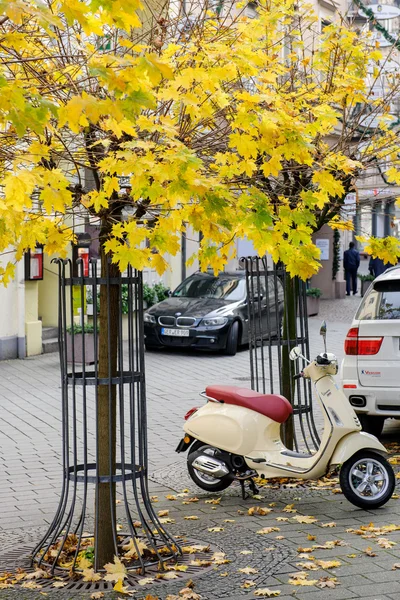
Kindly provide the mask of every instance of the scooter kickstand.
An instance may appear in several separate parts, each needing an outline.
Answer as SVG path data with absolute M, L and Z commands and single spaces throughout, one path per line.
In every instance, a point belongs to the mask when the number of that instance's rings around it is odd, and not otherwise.
M 248 498 L 248 495 L 245 490 L 245 480 L 240 479 L 240 483 L 242 496 L 242 499 L 245 500 Z
M 249 487 L 253 495 L 255 495 L 259 493 L 259 491 L 255 484 L 253 479 L 251 478 L 249 481 Z

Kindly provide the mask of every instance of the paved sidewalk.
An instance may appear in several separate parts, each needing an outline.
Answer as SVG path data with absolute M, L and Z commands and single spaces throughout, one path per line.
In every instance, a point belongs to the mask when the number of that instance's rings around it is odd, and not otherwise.
M 234 357 L 199 353 L 155 352 L 146 355 L 151 493 L 159 496 L 158 509 L 170 509 L 170 515 L 176 522 L 168 526 L 174 534 L 186 534 L 205 542 L 212 542 L 224 551 L 231 562 L 197 579 L 195 590 L 205 599 L 255 597 L 253 590 L 267 587 L 281 591 L 280 600 L 296 597 L 303 600 L 368 598 L 378 600 L 398 600 L 400 596 L 400 573 L 391 566 L 400 562 L 400 544 L 382 548 L 376 541 L 382 537 L 399 543 L 399 533 L 369 532 L 367 538 L 345 531 L 373 522 L 380 527 L 391 523 L 400 524 L 400 506 L 397 498 L 376 513 L 365 513 L 349 505 L 342 495 L 326 490 L 294 487 L 268 488 L 262 491 L 263 500 L 242 502 L 238 488 L 232 487 L 223 494 L 220 505 L 204 504 L 207 496 L 193 486 L 186 474 L 185 457 L 176 455 L 174 450 L 182 432 L 183 415 L 191 407 L 203 401 L 197 395 L 210 383 L 242 385 L 249 374 L 248 350 L 242 350 Z M 60 379 L 57 355 L 45 355 L 37 358 L 0 363 L 0 503 L 0 547 L 3 551 L 21 542 L 34 543 L 45 526 L 53 517 L 58 502 L 61 477 L 60 451 L 61 447 Z M 336 545 L 331 549 L 313 549 L 312 554 L 316 560 L 340 560 L 341 566 L 334 571 L 340 583 L 337 587 L 320 589 L 314 586 L 294 586 L 288 584 L 288 574 L 302 569 L 297 563 L 311 561 L 298 557 L 297 548 L 339 540 L 345 541 L 348 546 Z M 328 322 L 328 347 L 341 358 L 344 338 L 357 301 L 350 298 L 341 302 L 335 322 L 327 316 L 333 310 L 322 303 L 322 313 Z M 168 593 L 176 593 L 179 585 L 172 582 L 135 594 L 135 599 L 151 594 L 164 599 Z M 321 318 L 310 318 L 311 354 L 321 351 L 321 341 L 318 334 Z M 186 488 L 200 499 L 198 503 L 183 505 L 183 498 L 168 502 L 165 496 L 172 493 L 179 494 Z M 0 590 L 0 598 L 45 598 L 40 592 Z M 272 512 L 264 517 L 247 515 L 248 508 L 255 505 L 266 506 L 276 502 Z M 318 519 L 315 523 L 301 524 L 292 519 L 297 515 L 311 515 Z M 332 575 L 332 570 L 309 571 L 309 580 Z M 46 590 L 48 598 L 71 598 L 62 591 Z M 388 428 L 387 441 L 398 436 L 399 429 L 395 423 Z M 262 527 L 279 527 L 280 531 L 264 535 L 256 534 Z M 253 578 L 237 571 L 247 566 L 258 569 Z M 257 585 L 246 589 L 240 587 L 245 579 L 254 579 Z M 281 512 L 287 504 L 295 504 L 296 513 Z M 362 551 L 370 545 L 377 556 L 368 556 Z M 212 526 L 223 526 L 224 532 L 208 532 Z M 199 520 L 187 521 L 184 516 L 199 515 Z M 321 524 L 335 522 L 336 526 L 328 529 Z M 307 534 L 318 536 L 313 541 L 307 540 Z M 254 554 L 239 554 L 244 549 Z

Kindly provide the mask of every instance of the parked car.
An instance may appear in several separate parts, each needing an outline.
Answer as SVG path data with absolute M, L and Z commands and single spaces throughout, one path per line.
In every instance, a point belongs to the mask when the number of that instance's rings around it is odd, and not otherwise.
M 145 346 L 147 350 L 164 347 L 191 347 L 201 349 L 224 350 L 227 355 L 234 355 L 240 345 L 248 343 L 249 339 L 248 312 L 248 301 L 246 289 L 246 281 L 244 272 L 214 274 L 197 272 L 186 279 L 179 285 L 169 298 L 153 306 L 144 313 Z M 276 289 L 273 276 L 268 276 L 267 280 L 261 276 L 258 287 L 254 277 L 252 288 L 254 296 L 250 301 L 259 303 L 261 314 L 263 332 L 270 330 L 271 335 L 276 335 L 281 325 L 283 310 L 283 287 L 278 279 Z
M 378 436 L 382 431 L 385 419 L 390 417 L 400 418 L 400 268 L 394 267 L 386 271 L 372 282 L 358 309 L 345 341 L 345 355 L 341 367 L 341 377 L 343 390 L 358 415 L 364 430 Z

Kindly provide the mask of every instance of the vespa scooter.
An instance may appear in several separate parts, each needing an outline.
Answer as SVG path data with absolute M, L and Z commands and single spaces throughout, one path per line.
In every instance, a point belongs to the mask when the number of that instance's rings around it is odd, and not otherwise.
M 177 452 L 189 450 L 187 462 L 189 474 L 196 485 L 207 491 L 220 491 L 226 488 L 235 480 L 240 481 L 244 492 L 244 481 L 249 480 L 251 490 L 255 490 L 253 477 L 272 478 L 289 477 L 303 479 L 318 479 L 340 465 L 340 485 L 344 495 L 352 504 L 365 509 L 378 508 L 386 503 L 392 496 L 396 484 L 392 467 L 384 457 L 386 450 L 376 437 L 361 431 L 361 427 L 358 417 L 333 379 L 339 369 L 336 355 L 326 352 L 326 323 L 320 329 L 324 339 L 325 351 L 310 362 L 303 356 L 299 347 L 293 348 L 290 353 L 290 360 L 303 359 L 308 365 L 295 378 L 305 377 L 313 382 L 324 421 L 324 428 L 319 449 L 311 454 L 292 451 L 284 446 L 280 435 L 281 426 L 293 412 L 291 404 L 282 395 L 262 394 L 246 388 L 216 385 L 207 387 L 203 395 L 208 402 L 199 409 L 193 408 L 185 415 L 184 436 L 177 448 Z

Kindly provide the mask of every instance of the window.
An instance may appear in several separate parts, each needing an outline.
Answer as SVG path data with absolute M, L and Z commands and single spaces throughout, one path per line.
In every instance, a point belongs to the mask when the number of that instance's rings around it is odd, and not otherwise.
M 363 320 L 379 320 L 400 319 L 400 291 L 377 291 L 372 289 L 364 299 L 356 316 L 356 319 Z
M 176 288 L 172 295 L 174 297 L 199 298 L 205 299 L 210 298 L 228 300 L 232 302 L 238 301 L 244 299 L 245 295 L 245 278 L 226 277 L 222 276 L 216 277 L 204 275 L 194 275 L 186 280 Z

